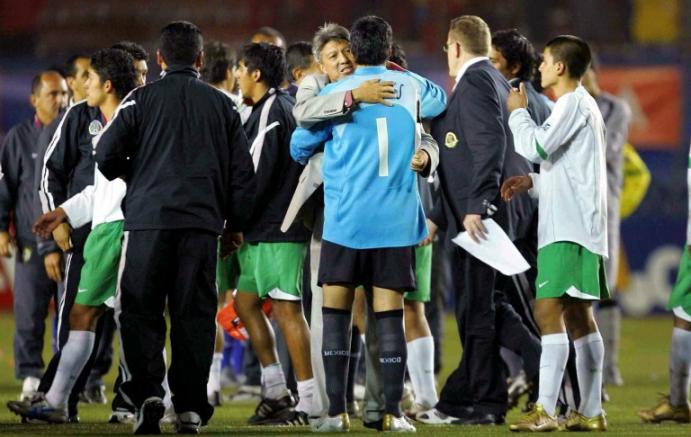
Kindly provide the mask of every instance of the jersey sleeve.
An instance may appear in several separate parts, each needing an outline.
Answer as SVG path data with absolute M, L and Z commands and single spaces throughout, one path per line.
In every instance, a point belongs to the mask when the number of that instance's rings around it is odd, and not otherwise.
M 128 157 L 134 152 L 135 140 L 140 120 L 140 116 L 137 104 L 137 94 L 135 89 L 120 103 L 112 119 L 97 136 L 94 143 L 96 159 L 100 172 L 109 180 L 113 180 L 127 173 L 129 166 Z

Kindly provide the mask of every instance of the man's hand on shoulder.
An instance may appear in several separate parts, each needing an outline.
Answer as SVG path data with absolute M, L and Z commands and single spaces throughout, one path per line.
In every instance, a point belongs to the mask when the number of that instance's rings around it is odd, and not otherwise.
M 394 104 L 387 100 L 395 97 L 394 81 L 382 81 L 379 79 L 373 79 L 362 82 L 359 87 L 352 90 L 352 94 L 354 103 L 362 103 L 360 102 L 376 104 L 378 103 L 390 106 Z
M 517 109 L 522 108 L 528 108 L 528 100 L 526 92 L 524 83 L 519 83 L 519 89 L 512 88 L 509 92 L 507 99 L 507 106 L 510 113 Z

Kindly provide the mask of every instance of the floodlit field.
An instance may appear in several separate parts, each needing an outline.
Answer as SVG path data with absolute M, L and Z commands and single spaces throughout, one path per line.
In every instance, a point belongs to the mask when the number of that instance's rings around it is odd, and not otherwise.
M 691 435 L 691 426 L 671 424 L 659 426 L 641 424 L 635 413 L 638 408 L 650 406 L 656 402 L 658 392 L 667 392 L 667 358 L 670 342 L 671 320 L 667 318 L 624 319 L 621 366 L 626 385 L 607 389 L 612 400 L 605 405 L 610 425 L 610 435 L 671 436 Z M 112 425 L 106 423 L 110 409 L 108 405 L 80 405 L 81 424 L 76 425 L 42 425 L 20 424 L 19 419 L 5 408 L 5 403 L 18 395 L 22 384 L 14 379 L 12 348 L 13 316 L 4 312 L 0 317 L 0 426 L 0 435 L 131 435 L 130 425 Z M 255 408 L 253 404 L 225 404 L 216 410 L 209 426 L 201 432 L 206 435 L 281 435 L 285 434 L 302 435 L 311 433 L 308 428 L 262 428 L 245 426 L 245 421 Z M 465 436 L 510 435 L 507 427 L 430 427 L 419 425 L 417 434 L 441 436 L 461 435 Z M 441 378 L 442 383 L 460 358 L 460 348 L 453 319 L 447 318 L 444 343 L 444 367 Z M 356 421 L 350 433 L 360 435 L 376 433 L 367 431 Z M 112 371 L 107 380 L 111 391 L 116 372 Z M 163 433 L 174 433 L 173 426 L 164 426 Z M 515 409 L 508 416 L 509 421 L 517 417 L 518 413 Z M 49 358 L 48 347 L 44 357 Z

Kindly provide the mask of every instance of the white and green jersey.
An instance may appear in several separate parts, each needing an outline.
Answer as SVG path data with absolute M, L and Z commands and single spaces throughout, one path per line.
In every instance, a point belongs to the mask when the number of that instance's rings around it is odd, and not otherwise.
M 562 96 L 558 99 L 550 116 L 541 126 L 537 126 L 526 109 L 517 109 L 510 114 L 509 123 L 513 135 L 515 150 L 530 161 L 540 164 L 540 174 L 529 174 L 534 182 L 530 194 L 539 198 L 538 248 L 560 241 L 574 242 L 599 255 L 607 257 L 608 250 L 607 229 L 607 187 L 605 131 L 603 119 L 596 102 L 582 86 L 578 86 L 575 90 Z

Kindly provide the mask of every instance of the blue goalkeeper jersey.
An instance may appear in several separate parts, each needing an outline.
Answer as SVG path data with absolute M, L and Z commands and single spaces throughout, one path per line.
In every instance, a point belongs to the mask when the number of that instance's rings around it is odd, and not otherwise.
M 291 142 L 291 156 L 302 164 L 324 143 L 325 147 L 323 163 L 324 197 L 325 202 L 323 239 L 349 248 L 362 249 L 413 246 L 427 236 L 425 218 L 418 193 L 416 175 L 409 166 L 416 147 L 416 133 L 420 92 L 417 81 L 408 74 L 378 67 L 360 67 L 350 76 L 325 87 L 319 95 L 355 89 L 364 81 L 376 78 L 395 82 L 396 98 L 391 99 L 392 107 L 379 104 L 359 104 L 359 108 L 346 117 L 340 117 L 308 129 L 299 128 L 294 131 Z

